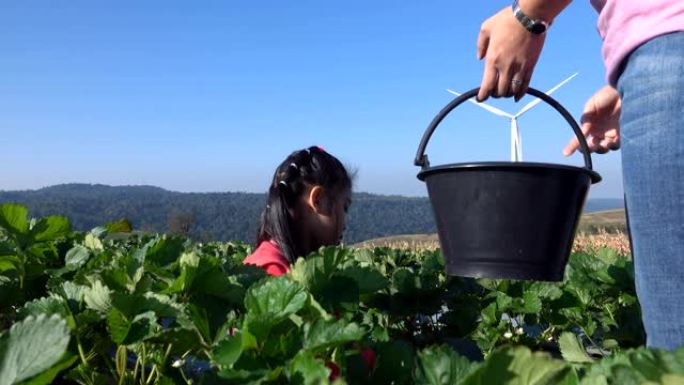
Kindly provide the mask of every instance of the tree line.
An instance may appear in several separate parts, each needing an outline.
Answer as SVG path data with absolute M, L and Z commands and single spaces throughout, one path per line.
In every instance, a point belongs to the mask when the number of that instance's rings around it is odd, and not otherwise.
M 69 218 L 75 230 L 88 230 L 103 223 L 127 218 L 137 231 L 183 234 L 200 241 L 221 240 L 238 240 L 250 243 L 254 241 L 259 215 L 265 204 L 266 194 L 233 192 L 217 193 L 186 193 L 174 192 L 151 186 L 116 186 L 81 184 L 67 184 L 26 191 L 0 191 L 0 203 L 13 202 L 25 205 L 29 208 L 31 216 L 63 215 Z M 373 238 L 400 234 L 431 233 L 436 232 L 429 200 L 425 198 L 390 196 L 356 193 L 349 212 L 345 242 L 350 244 Z

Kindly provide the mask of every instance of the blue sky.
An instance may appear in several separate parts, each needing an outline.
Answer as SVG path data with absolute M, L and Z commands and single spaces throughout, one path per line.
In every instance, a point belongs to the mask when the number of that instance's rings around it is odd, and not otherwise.
M 452 98 L 444 89 L 466 90 L 479 85 L 483 63 L 476 60 L 476 39 L 480 24 L 510 1 L 465 2 L 459 1 L 406 2 L 386 1 L 99 1 L 54 1 L 6 0 L 0 3 L 0 129 L 2 140 L 0 155 L 0 189 L 30 189 L 70 182 L 155 185 L 178 191 L 265 191 L 275 167 L 289 152 L 315 143 L 358 170 L 356 190 L 385 194 L 426 195 L 425 187 L 415 176 L 418 170 L 412 163 L 422 132 L 435 114 Z M 575 1 L 553 24 L 531 85 L 544 91 L 576 71 L 581 74 L 553 95 L 579 119 L 585 100 L 605 82 L 595 15 L 588 1 Z M 509 159 L 509 123 L 468 103 L 455 111 L 434 136 L 428 150 L 432 164 Z M 570 128 L 548 107 L 540 105 L 521 118 L 524 160 L 581 164 L 580 155 L 565 159 L 560 152 L 571 136 Z M 591 197 L 622 197 L 619 153 L 594 157 L 595 167 L 605 180 L 592 188 Z M 514 113 L 531 99 L 525 98 L 517 105 L 511 100 L 491 100 L 492 105 Z

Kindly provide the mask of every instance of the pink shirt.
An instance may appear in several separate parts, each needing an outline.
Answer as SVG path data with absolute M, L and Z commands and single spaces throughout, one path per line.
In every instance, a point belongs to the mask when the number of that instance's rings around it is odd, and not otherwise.
M 279 247 L 273 241 L 265 241 L 260 243 L 255 251 L 242 262 L 245 264 L 255 265 L 265 270 L 267 274 L 274 276 L 279 276 L 287 273 L 290 269 L 289 264 Z
M 616 85 L 623 61 L 632 51 L 642 44 L 657 36 L 671 32 L 684 31 L 684 0 L 591 0 L 592 5 L 599 12 L 598 25 L 598 31 L 604 42 L 602 52 L 607 72 L 606 76 L 609 84 Z

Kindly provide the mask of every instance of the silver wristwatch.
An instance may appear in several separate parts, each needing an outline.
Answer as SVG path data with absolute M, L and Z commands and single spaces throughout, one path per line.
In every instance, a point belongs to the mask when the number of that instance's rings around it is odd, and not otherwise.
M 513 13 L 516 18 L 522 25 L 526 29 L 533 34 L 538 35 L 545 33 L 551 23 L 546 22 L 542 20 L 538 20 L 532 19 L 523 13 L 518 3 L 518 0 L 514 0 L 512 4 L 512 9 Z

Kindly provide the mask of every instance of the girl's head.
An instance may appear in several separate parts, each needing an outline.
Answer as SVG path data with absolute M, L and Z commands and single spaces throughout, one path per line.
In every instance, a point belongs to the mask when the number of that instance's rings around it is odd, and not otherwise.
M 292 263 L 299 256 L 304 256 L 323 246 L 339 244 L 346 225 L 345 220 L 346 212 L 351 202 L 352 181 L 350 175 L 339 160 L 317 146 L 292 153 L 277 167 L 269 189 L 266 207 L 262 213 L 260 226 L 257 232 L 257 245 L 264 241 L 272 240 L 276 242 L 288 260 Z

